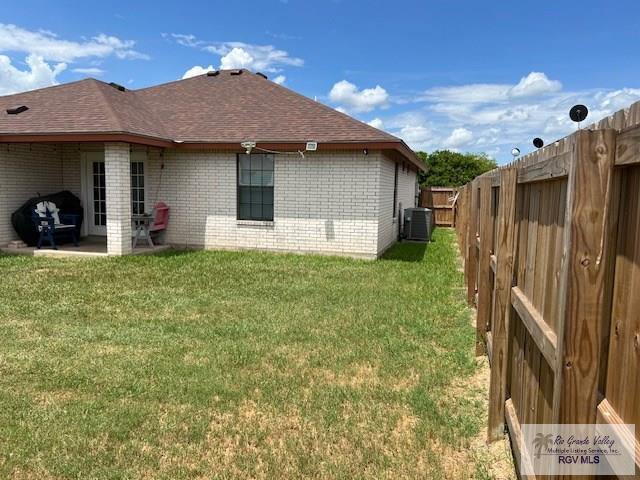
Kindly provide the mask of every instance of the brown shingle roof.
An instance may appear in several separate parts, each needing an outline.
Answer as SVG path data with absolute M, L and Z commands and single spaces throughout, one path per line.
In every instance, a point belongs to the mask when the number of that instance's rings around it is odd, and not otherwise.
M 127 134 L 173 142 L 201 144 L 237 144 L 246 140 L 274 144 L 297 143 L 316 141 L 321 144 L 388 144 L 415 164 L 415 156 L 401 140 L 250 72 L 243 70 L 241 75 L 231 75 L 231 71 L 222 71 L 216 76 L 203 75 L 139 90 L 121 91 L 101 81 L 90 79 L 8 96 L 0 97 L 0 138 L 61 134 Z M 26 105 L 30 109 L 17 115 L 9 115 L 4 110 L 18 105 Z

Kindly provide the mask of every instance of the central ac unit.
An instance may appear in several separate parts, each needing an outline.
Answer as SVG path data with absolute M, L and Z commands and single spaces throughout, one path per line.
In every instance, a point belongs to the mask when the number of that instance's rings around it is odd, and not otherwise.
M 426 241 L 431 241 L 432 223 L 432 210 L 425 208 L 409 208 L 404 210 L 404 216 L 403 233 L 405 238 L 409 240 Z

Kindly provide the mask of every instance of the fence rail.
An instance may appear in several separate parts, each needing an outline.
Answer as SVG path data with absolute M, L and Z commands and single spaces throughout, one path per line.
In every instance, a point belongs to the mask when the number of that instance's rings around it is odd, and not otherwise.
M 490 442 L 501 437 L 506 424 L 517 461 L 528 461 L 528 449 L 522 442 L 520 425 L 531 423 L 615 423 L 636 424 L 636 476 L 640 474 L 640 306 L 640 103 L 507 165 L 480 176 L 459 190 L 457 236 L 464 258 L 468 301 L 477 307 L 477 354 L 487 353 L 491 366 L 488 436 Z

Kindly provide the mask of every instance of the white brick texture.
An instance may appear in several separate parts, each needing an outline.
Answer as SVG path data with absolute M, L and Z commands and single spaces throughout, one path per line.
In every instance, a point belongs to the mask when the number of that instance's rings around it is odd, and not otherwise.
M 393 203 L 394 193 L 394 184 L 395 162 L 385 157 L 382 157 L 381 164 L 381 180 L 379 192 L 380 211 L 378 237 L 378 256 L 392 245 L 397 239 L 401 221 L 400 217 L 394 218 L 394 211 L 397 213 L 399 209 L 411 208 L 416 206 L 416 200 L 415 195 L 416 191 L 417 173 L 415 169 L 408 164 L 399 163 L 398 174 L 398 186 L 396 204 Z
M 324 154 L 306 154 L 304 159 L 294 155 L 276 155 L 274 169 L 274 223 L 264 225 L 247 225 L 237 220 L 237 158 L 235 153 L 203 152 L 184 152 L 168 150 L 164 154 L 164 168 L 161 191 L 156 196 L 171 206 L 167 241 L 178 246 L 241 249 L 247 248 L 296 252 L 311 252 L 374 258 L 377 251 L 377 222 L 378 214 L 377 189 L 379 170 L 379 156 L 348 153 Z M 159 175 L 152 167 L 152 183 L 156 182 Z
M 294 155 L 276 155 L 274 170 L 274 223 L 269 225 L 247 225 L 237 220 L 237 158 L 235 153 L 166 150 L 163 158 L 165 166 L 160 187 L 159 156 L 148 162 L 152 199 L 165 201 L 171 208 L 167 240 L 176 246 L 189 247 L 272 250 L 305 253 L 318 253 L 375 258 L 395 241 L 398 234 L 392 235 L 393 162 L 381 154 L 373 152 L 368 155 L 350 152 L 306 154 L 304 159 Z M 399 170 L 398 200 L 405 207 L 414 206 L 416 174 L 408 166 Z
M 107 254 L 112 255 L 125 255 L 131 253 L 132 249 L 131 204 L 131 183 L 130 146 L 126 143 L 105 143 L 104 151 L 105 165 L 107 223 Z
M 58 192 L 63 188 L 62 169 L 62 160 L 60 148 L 55 145 L 35 144 L 31 145 L 23 144 L 2 144 L 0 148 L 0 245 L 5 245 L 10 241 L 18 238 L 11 224 L 11 214 L 27 200 L 40 194 L 44 195 Z

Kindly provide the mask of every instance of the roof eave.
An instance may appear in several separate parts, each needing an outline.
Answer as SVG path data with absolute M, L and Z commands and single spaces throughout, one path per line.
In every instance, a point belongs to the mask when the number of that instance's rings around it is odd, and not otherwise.
M 398 154 L 415 166 L 418 171 L 426 171 L 426 167 L 422 161 L 401 139 L 396 140 L 360 141 L 330 141 L 318 142 L 317 151 L 363 150 L 366 149 L 371 150 L 392 151 Z M 202 149 L 218 149 L 228 151 L 240 152 L 244 151 L 239 142 L 213 142 L 186 141 L 176 143 L 174 147 L 193 150 Z M 256 141 L 257 147 L 277 151 L 304 151 L 306 146 L 306 142 L 294 141 L 290 142 L 274 141 Z
M 123 132 L 79 132 L 67 133 L 0 133 L 0 143 L 84 143 L 107 142 L 120 142 L 159 147 L 170 147 L 174 145 L 173 141 L 161 138 Z
M 165 148 L 190 149 L 216 149 L 241 152 L 243 150 L 239 142 L 219 142 L 179 141 L 125 132 L 87 132 L 59 133 L 12 133 L 0 134 L 0 143 L 66 143 L 101 142 L 121 142 Z M 379 140 L 381 141 L 335 141 L 318 143 L 318 151 L 361 150 L 367 149 L 372 150 L 393 151 L 400 155 L 411 163 L 420 171 L 426 171 L 425 165 L 403 141 Z M 279 142 L 258 142 L 258 146 L 269 150 L 282 151 L 305 151 L 306 142 Z

